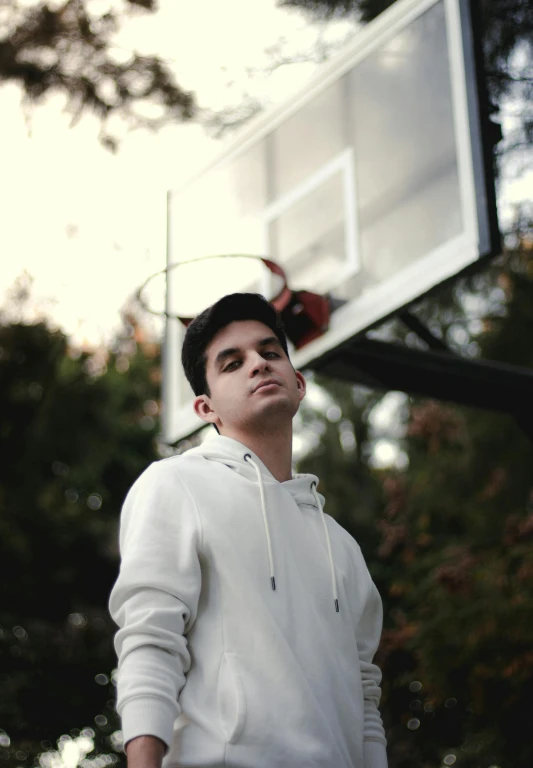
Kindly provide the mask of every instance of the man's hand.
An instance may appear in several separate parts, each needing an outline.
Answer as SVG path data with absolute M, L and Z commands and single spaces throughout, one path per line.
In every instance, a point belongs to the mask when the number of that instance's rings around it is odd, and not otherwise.
M 131 739 L 126 745 L 125 750 L 127 757 L 127 762 L 128 768 L 161 768 L 166 746 L 163 741 L 157 737 L 149 735 L 144 735 Z

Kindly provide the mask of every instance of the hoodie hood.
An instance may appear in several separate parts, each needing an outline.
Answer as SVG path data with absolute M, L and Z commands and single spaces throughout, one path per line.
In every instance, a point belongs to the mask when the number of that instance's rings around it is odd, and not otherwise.
M 235 439 L 217 434 L 200 445 L 187 451 L 186 456 L 199 455 L 209 460 L 217 461 L 224 464 L 237 473 L 258 484 L 258 504 L 260 503 L 262 512 L 271 573 L 270 578 L 272 589 L 276 589 L 275 577 L 267 508 L 263 486 L 273 483 L 282 485 L 291 495 L 299 507 L 311 507 L 320 511 L 327 548 L 333 595 L 336 611 L 339 612 L 335 572 L 329 535 L 323 509 L 325 497 L 317 491 L 318 477 L 310 473 L 303 474 L 293 473 L 292 479 L 280 483 L 256 454 L 246 446 Z

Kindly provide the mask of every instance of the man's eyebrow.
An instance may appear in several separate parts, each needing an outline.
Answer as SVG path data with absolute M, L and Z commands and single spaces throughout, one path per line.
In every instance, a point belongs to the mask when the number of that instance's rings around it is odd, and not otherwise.
M 220 351 L 217 355 L 214 362 L 215 367 L 220 367 L 227 358 L 233 355 L 241 352 L 241 349 L 237 347 L 231 347 Z M 276 336 L 271 336 L 262 339 L 257 342 L 257 347 L 260 348 L 274 344 L 280 347 L 282 346 L 279 340 Z

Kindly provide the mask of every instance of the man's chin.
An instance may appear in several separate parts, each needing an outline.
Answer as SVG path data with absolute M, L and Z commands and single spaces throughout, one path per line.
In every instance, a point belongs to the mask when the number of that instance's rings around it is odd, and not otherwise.
M 275 399 L 278 401 L 270 400 L 272 401 L 262 403 L 260 408 L 255 408 L 253 413 L 250 414 L 249 423 L 264 423 L 269 427 L 271 431 L 279 426 L 292 423 L 292 420 L 297 410 L 289 400 Z

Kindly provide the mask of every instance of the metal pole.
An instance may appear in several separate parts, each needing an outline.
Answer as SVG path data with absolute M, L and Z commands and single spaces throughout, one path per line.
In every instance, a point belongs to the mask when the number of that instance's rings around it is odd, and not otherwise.
M 170 428 L 169 417 L 171 409 L 171 391 L 172 383 L 171 366 L 172 356 L 171 352 L 172 338 L 169 315 L 171 311 L 171 290 L 168 270 L 165 277 L 165 325 L 163 341 L 162 358 L 162 381 L 161 385 L 162 399 L 162 405 L 161 424 L 163 441 L 167 440 L 170 434 Z M 171 190 L 167 190 L 166 197 L 166 264 L 167 270 L 170 263 L 171 255 L 171 227 L 170 218 Z

